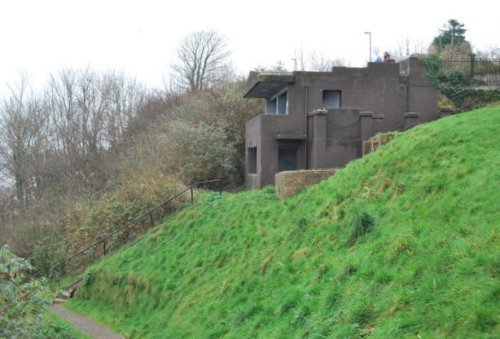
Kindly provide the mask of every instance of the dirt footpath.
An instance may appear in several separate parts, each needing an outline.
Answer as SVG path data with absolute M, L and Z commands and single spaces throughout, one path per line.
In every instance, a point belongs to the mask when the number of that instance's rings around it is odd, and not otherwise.
M 54 304 L 50 306 L 49 305 L 48 310 L 54 313 L 69 323 L 74 327 L 93 338 L 100 339 L 124 339 L 124 337 L 113 332 L 107 328 L 89 319 L 69 310 L 68 310 L 57 304 Z

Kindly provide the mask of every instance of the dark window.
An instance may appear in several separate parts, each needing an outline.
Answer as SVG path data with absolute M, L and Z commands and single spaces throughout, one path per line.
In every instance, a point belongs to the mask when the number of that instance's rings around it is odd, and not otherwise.
M 266 110 L 266 114 L 273 115 L 277 114 L 276 113 L 276 111 L 277 103 L 276 98 L 267 101 Z
M 257 165 L 257 148 L 255 147 L 251 147 L 249 148 L 248 149 L 248 173 L 250 174 L 254 174 L 256 173 Z
M 284 115 L 288 114 L 287 103 L 287 93 L 286 91 L 282 93 L 267 101 L 266 106 L 266 114 L 273 115 Z
M 278 171 L 296 170 L 297 168 L 297 149 L 295 148 L 280 148 L 278 152 Z
M 286 115 L 287 113 L 287 92 L 284 92 L 277 97 L 277 112 L 275 112 L 279 115 Z
M 333 108 L 337 108 L 341 107 L 341 91 L 337 90 L 324 90 L 323 93 L 323 98 L 322 104 L 323 102 L 323 108 L 328 108 L 326 109 Z

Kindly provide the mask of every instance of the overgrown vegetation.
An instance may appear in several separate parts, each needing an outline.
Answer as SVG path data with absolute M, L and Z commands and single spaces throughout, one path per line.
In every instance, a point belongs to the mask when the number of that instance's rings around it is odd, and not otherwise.
M 15 180 L 11 191 L 6 190 L 0 202 L 0 243 L 9 243 L 17 255 L 29 258 L 45 275 L 59 261 L 105 233 L 122 226 L 194 181 L 218 178 L 223 179 L 227 188 L 238 186 L 243 181 L 244 122 L 259 111 L 259 103 L 242 99 L 244 82 L 240 80 L 220 85 L 216 90 L 208 90 L 194 94 L 152 94 L 136 91 L 131 97 L 142 97 L 136 104 L 117 113 L 101 114 L 100 109 L 115 102 L 104 95 L 126 102 L 133 100 L 118 89 L 113 97 L 108 91 L 103 79 L 110 79 L 87 70 L 81 73 L 66 71 L 60 75 L 62 84 L 50 84 L 49 89 L 58 93 L 57 89 L 66 88 L 72 96 L 68 98 L 61 92 L 61 102 L 54 99 L 47 105 L 38 96 L 31 97 L 22 90 L 18 97 L 9 99 L 7 107 L 11 115 L 4 115 L 2 121 L 16 127 L 2 126 L 12 132 L 0 141 L 0 148 L 5 156 L 7 166 Z M 62 106 L 71 111 L 72 121 L 60 122 L 56 116 L 46 121 L 56 121 L 64 126 L 46 124 L 34 130 L 33 111 L 42 112 L 47 116 L 61 114 Z M 105 119 L 120 119 L 119 134 L 112 134 L 114 130 L 101 129 L 110 125 Z M 26 144 L 10 148 L 7 140 L 20 140 Z M 84 131 L 88 126 L 97 126 L 90 134 Z M 89 91 L 95 95 L 94 102 L 86 96 Z M 116 244 L 123 242 L 126 237 L 114 239 Z M 85 97 L 88 101 L 82 109 L 81 102 Z M 54 143 L 49 142 L 57 130 Z M 17 150 L 23 154 L 21 158 L 16 155 Z M 107 134 L 114 135 L 114 139 L 108 139 Z
M 65 69 L 50 75 L 44 87 L 37 91 L 31 89 L 28 76 L 22 73 L 18 82 L 8 84 L 11 93 L 0 101 L 0 245 L 9 244 L 15 253 L 30 260 L 44 275 L 57 262 L 108 231 L 119 228 L 153 206 L 167 199 L 175 192 L 194 181 L 218 178 L 223 180 L 226 190 L 240 186 L 243 180 L 244 122 L 261 111 L 259 102 L 242 99 L 244 82 L 235 75 L 229 59 L 230 51 L 224 36 L 211 30 L 191 33 L 180 43 L 168 90 L 150 89 L 119 72 L 98 72 L 89 67 L 81 69 Z M 112 240 L 114 244 L 124 243 L 126 236 Z
M 191 209 L 181 211 L 134 246 L 92 266 L 87 272 L 85 281 L 69 304 L 71 308 L 87 314 L 132 338 L 185 337 L 210 338 L 371 337 L 375 338 L 420 337 L 497 338 L 499 329 L 498 244 L 500 210 L 498 189 L 500 161 L 498 152 L 500 120 L 499 106 L 457 115 L 419 126 L 400 134 L 390 143 L 364 158 L 353 162 L 330 178 L 284 201 L 277 201 L 272 188 L 236 194 L 225 194 L 222 199 L 208 201 Z
M 8 246 L 2 246 L 0 249 L 0 337 L 5 338 L 72 338 L 76 335 L 67 325 L 59 320 L 44 315 L 45 308 L 51 301 L 50 290 L 47 288 L 45 279 L 38 279 L 31 277 L 34 269 L 28 261 L 12 254 Z
M 429 56 L 424 59 L 424 63 L 428 75 L 438 90 L 452 102 L 458 110 L 466 110 L 500 100 L 500 87 L 494 88 L 481 88 L 484 84 L 479 80 L 475 79 L 474 75 L 478 73 L 478 70 L 473 71 L 476 61 L 469 59 L 462 59 L 458 61 L 446 61 L 440 56 L 435 54 Z M 500 72 L 498 61 L 488 60 L 482 60 L 476 67 L 482 66 L 479 71 L 486 72 L 491 72 L 491 74 L 499 74 Z
M 428 75 L 440 93 L 450 100 L 455 109 L 459 111 L 464 111 L 483 106 L 488 103 L 500 100 L 500 87 L 498 82 L 500 70 L 500 61 L 497 49 L 492 49 L 489 53 L 479 52 L 477 56 L 472 53 L 471 44 L 467 41 L 465 36 L 466 30 L 464 25 L 456 20 L 450 19 L 442 28 L 439 35 L 435 37 L 429 49 L 430 54 L 423 59 Z

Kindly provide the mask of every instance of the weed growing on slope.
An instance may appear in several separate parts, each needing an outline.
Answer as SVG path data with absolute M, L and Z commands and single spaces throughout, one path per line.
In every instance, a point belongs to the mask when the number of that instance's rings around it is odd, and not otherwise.
M 348 240 L 348 245 L 354 245 L 358 239 L 363 235 L 365 235 L 373 231 L 376 223 L 376 218 L 369 212 L 358 208 L 353 214 L 351 218 L 352 231 L 350 236 Z

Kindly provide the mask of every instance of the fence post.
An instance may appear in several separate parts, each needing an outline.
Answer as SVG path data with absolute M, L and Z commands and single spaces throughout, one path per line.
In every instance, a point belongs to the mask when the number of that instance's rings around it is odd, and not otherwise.
M 194 205 L 194 199 L 193 188 L 191 185 L 190 190 L 191 200 L 191 204 Z
M 150 217 L 151 227 L 155 226 L 154 225 L 154 221 L 151 211 L 149 214 Z
M 103 255 L 106 255 L 107 253 L 106 245 L 106 241 L 104 240 L 102 241 L 103 245 Z
M 470 74 L 471 80 L 473 79 L 475 71 L 475 55 L 476 54 L 472 53 L 470 55 Z

